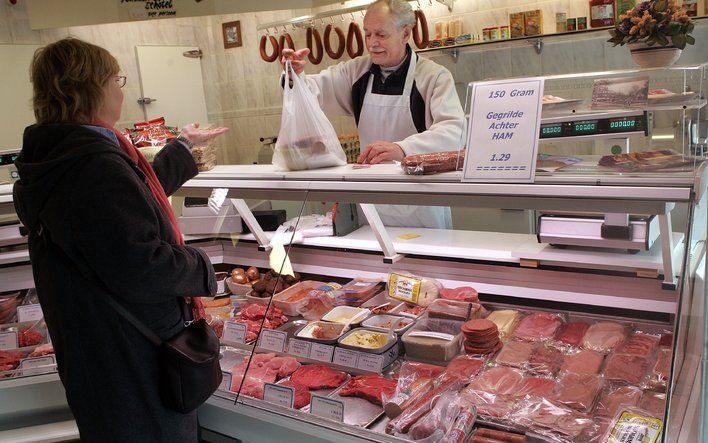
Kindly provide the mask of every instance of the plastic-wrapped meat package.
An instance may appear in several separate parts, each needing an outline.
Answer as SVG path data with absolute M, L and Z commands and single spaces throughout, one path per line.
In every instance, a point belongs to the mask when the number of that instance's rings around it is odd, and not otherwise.
M 563 357 L 560 351 L 554 347 L 541 344 L 536 347 L 531 355 L 527 368 L 530 371 L 540 374 L 553 376 L 557 373 L 560 367 Z
M 561 326 L 555 338 L 557 342 L 570 346 L 577 347 L 581 345 L 584 336 L 591 324 L 580 322 L 571 322 Z
M 11 323 L 15 322 L 17 319 L 16 315 L 17 307 L 22 301 L 22 291 L 18 292 L 14 292 L 2 294 L 0 296 L 0 324 L 4 324 Z
M 478 375 L 469 385 L 470 389 L 480 391 L 501 395 L 512 395 L 517 388 L 518 383 L 523 379 L 521 371 L 503 366 L 498 366 L 486 370 Z
M 486 318 L 494 322 L 498 328 L 501 340 L 504 341 L 511 335 L 517 323 L 519 316 L 519 312 L 514 310 L 496 310 L 488 314 Z
M 550 398 L 555 390 L 557 384 L 554 379 L 537 377 L 524 377 L 520 383 L 517 386 L 514 396 L 521 398 L 528 396 L 547 398 Z
M 666 395 L 667 394 L 653 391 L 645 390 L 639 402 L 638 407 L 649 412 L 652 416 L 663 419 L 666 406 Z
M 526 367 L 531 357 L 534 347 L 535 346 L 531 343 L 521 341 L 509 340 L 503 347 L 496 358 L 496 363 L 503 365 L 517 367 L 522 369 Z
M 469 387 L 463 390 L 460 395 L 476 407 L 478 415 L 497 420 L 503 420 L 508 417 L 510 413 L 514 410 L 520 399 L 511 395 L 502 395 L 476 390 Z
M 606 443 L 658 442 L 664 432 L 663 418 L 655 417 L 649 412 L 638 407 L 622 407 L 614 416 L 607 427 L 600 441 Z
M 434 331 L 446 333 L 454 335 L 459 334 L 463 323 L 470 319 L 478 319 L 486 312 L 482 306 L 476 303 L 466 302 L 453 300 L 437 299 L 430 304 L 427 309 L 428 323 L 429 327 Z
M 401 162 L 401 166 L 404 172 L 409 175 L 419 175 L 440 173 L 445 172 L 449 172 L 462 169 L 464 162 L 465 153 L 464 149 L 459 151 L 449 151 L 419 154 L 410 155 L 403 158 Z
M 669 348 L 661 348 L 659 351 L 657 360 L 652 370 L 651 374 L 650 383 L 655 386 L 665 386 L 669 376 L 672 357 L 672 350 Z
M 420 398 L 428 391 L 433 388 L 434 381 L 446 368 L 440 366 L 423 363 L 409 361 L 405 361 L 394 378 L 398 379 L 394 394 L 389 396 L 388 393 L 382 393 L 382 401 L 386 415 L 390 418 L 394 418 L 401 414 L 407 407 Z
M 484 366 L 485 361 L 479 358 L 474 357 L 470 355 L 459 355 L 450 361 L 444 372 L 444 377 L 455 377 L 467 381 L 479 373 L 480 369 Z
M 534 398 L 530 398 L 523 401 L 519 409 L 512 415 L 511 420 L 516 423 L 526 427 L 542 435 L 550 437 L 557 441 L 565 441 L 577 439 L 580 435 L 589 432 L 593 426 L 593 421 L 591 417 L 564 406 L 555 404 L 546 399 Z
M 631 336 L 617 349 L 616 353 L 636 355 L 646 357 L 651 356 L 657 347 L 660 340 L 658 336 L 641 333 L 636 333 Z
M 431 410 L 417 421 L 410 429 L 407 436 L 414 441 L 425 442 L 437 442 L 441 440 L 460 413 L 465 409 L 469 408 L 470 404 L 464 397 L 460 396 L 458 392 L 447 392 L 440 396 Z
M 538 312 L 526 316 L 520 320 L 518 325 L 515 329 L 514 333 L 514 337 L 521 340 L 536 341 L 542 341 L 552 339 L 562 323 L 560 316 L 546 312 Z
M 566 373 L 559 377 L 554 397 L 554 400 L 565 405 L 581 412 L 589 412 L 593 408 L 598 395 L 602 387 L 602 380 L 599 376 L 587 374 Z
M 582 350 L 578 352 L 567 354 L 563 357 L 563 361 L 561 365 L 561 371 L 571 372 L 581 374 L 598 374 L 604 359 L 604 355 L 592 350 Z
M 632 385 L 640 385 L 644 379 L 649 368 L 649 362 L 646 358 L 641 356 L 615 353 L 609 356 L 605 369 L 604 376 L 608 381 L 619 382 L 625 382 Z
M 673 334 L 669 333 L 664 333 L 666 334 L 662 334 L 662 335 L 659 342 L 659 347 L 667 347 L 671 348 L 673 345 Z
M 636 406 L 641 398 L 642 392 L 639 388 L 632 386 L 621 386 L 617 387 L 607 388 L 601 396 L 597 404 L 595 412 L 596 416 L 605 417 L 609 418 L 613 417 L 621 406 Z
M 583 339 L 583 345 L 585 348 L 607 353 L 611 351 L 623 343 L 626 337 L 626 327 L 616 322 L 603 321 L 592 324 L 588 329 Z
M 444 299 L 470 302 L 479 303 L 478 292 L 474 288 L 470 287 L 460 287 L 456 288 L 444 288 L 440 290 L 440 297 Z

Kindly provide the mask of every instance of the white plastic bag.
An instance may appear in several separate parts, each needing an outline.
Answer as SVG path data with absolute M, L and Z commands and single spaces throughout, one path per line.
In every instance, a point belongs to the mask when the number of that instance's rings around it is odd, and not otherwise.
M 294 73 L 289 59 L 285 66 L 285 80 L 283 106 L 280 129 L 273 158 L 273 164 L 281 170 L 303 170 L 346 165 L 346 156 L 333 127 L 320 107 L 316 97 L 309 89 L 304 80 Z M 288 86 L 292 81 L 292 87 Z

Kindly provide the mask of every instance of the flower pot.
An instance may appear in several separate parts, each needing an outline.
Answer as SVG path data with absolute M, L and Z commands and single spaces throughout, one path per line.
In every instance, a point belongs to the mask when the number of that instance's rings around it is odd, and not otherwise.
M 677 48 L 671 44 L 664 46 L 657 45 L 649 46 L 644 42 L 636 42 L 626 44 L 629 47 L 632 59 L 636 64 L 643 68 L 648 68 L 667 67 L 673 65 L 680 57 L 682 50 Z

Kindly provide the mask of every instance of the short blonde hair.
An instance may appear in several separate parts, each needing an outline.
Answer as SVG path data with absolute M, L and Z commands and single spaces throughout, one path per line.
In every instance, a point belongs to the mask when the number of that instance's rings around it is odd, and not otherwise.
M 63 123 L 78 123 L 85 124 L 93 122 L 103 104 L 103 87 L 108 80 L 120 70 L 117 60 L 105 49 L 75 38 L 66 38 L 41 48 L 35 52 L 30 69 L 30 78 L 33 85 L 33 109 L 38 124 Z

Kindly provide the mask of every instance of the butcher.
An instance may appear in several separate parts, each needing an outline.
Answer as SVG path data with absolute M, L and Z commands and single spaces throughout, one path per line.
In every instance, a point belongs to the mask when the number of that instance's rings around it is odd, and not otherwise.
M 364 20 L 365 44 L 369 54 L 333 66 L 317 74 L 304 76 L 311 91 L 316 95 L 325 114 L 353 116 L 356 120 L 362 151 L 358 159 L 358 163 L 371 164 L 398 161 L 409 155 L 460 149 L 463 143 L 464 115 L 451 73 L 443 66 L 417 55 L 408 44 L 416 19 L 411 6 L 405 0 L 379 0 L 368 7 Z M 376 205 L 384 225 L 449 229 L 452 225 L 450 208 L 439 206 L 434 207 L 391 205 Z M 297 51 L 284 48 L 281 61 L 291 60 L 294 71 L 299 75 L 303 72 L 310 49 L 305 48 Z

